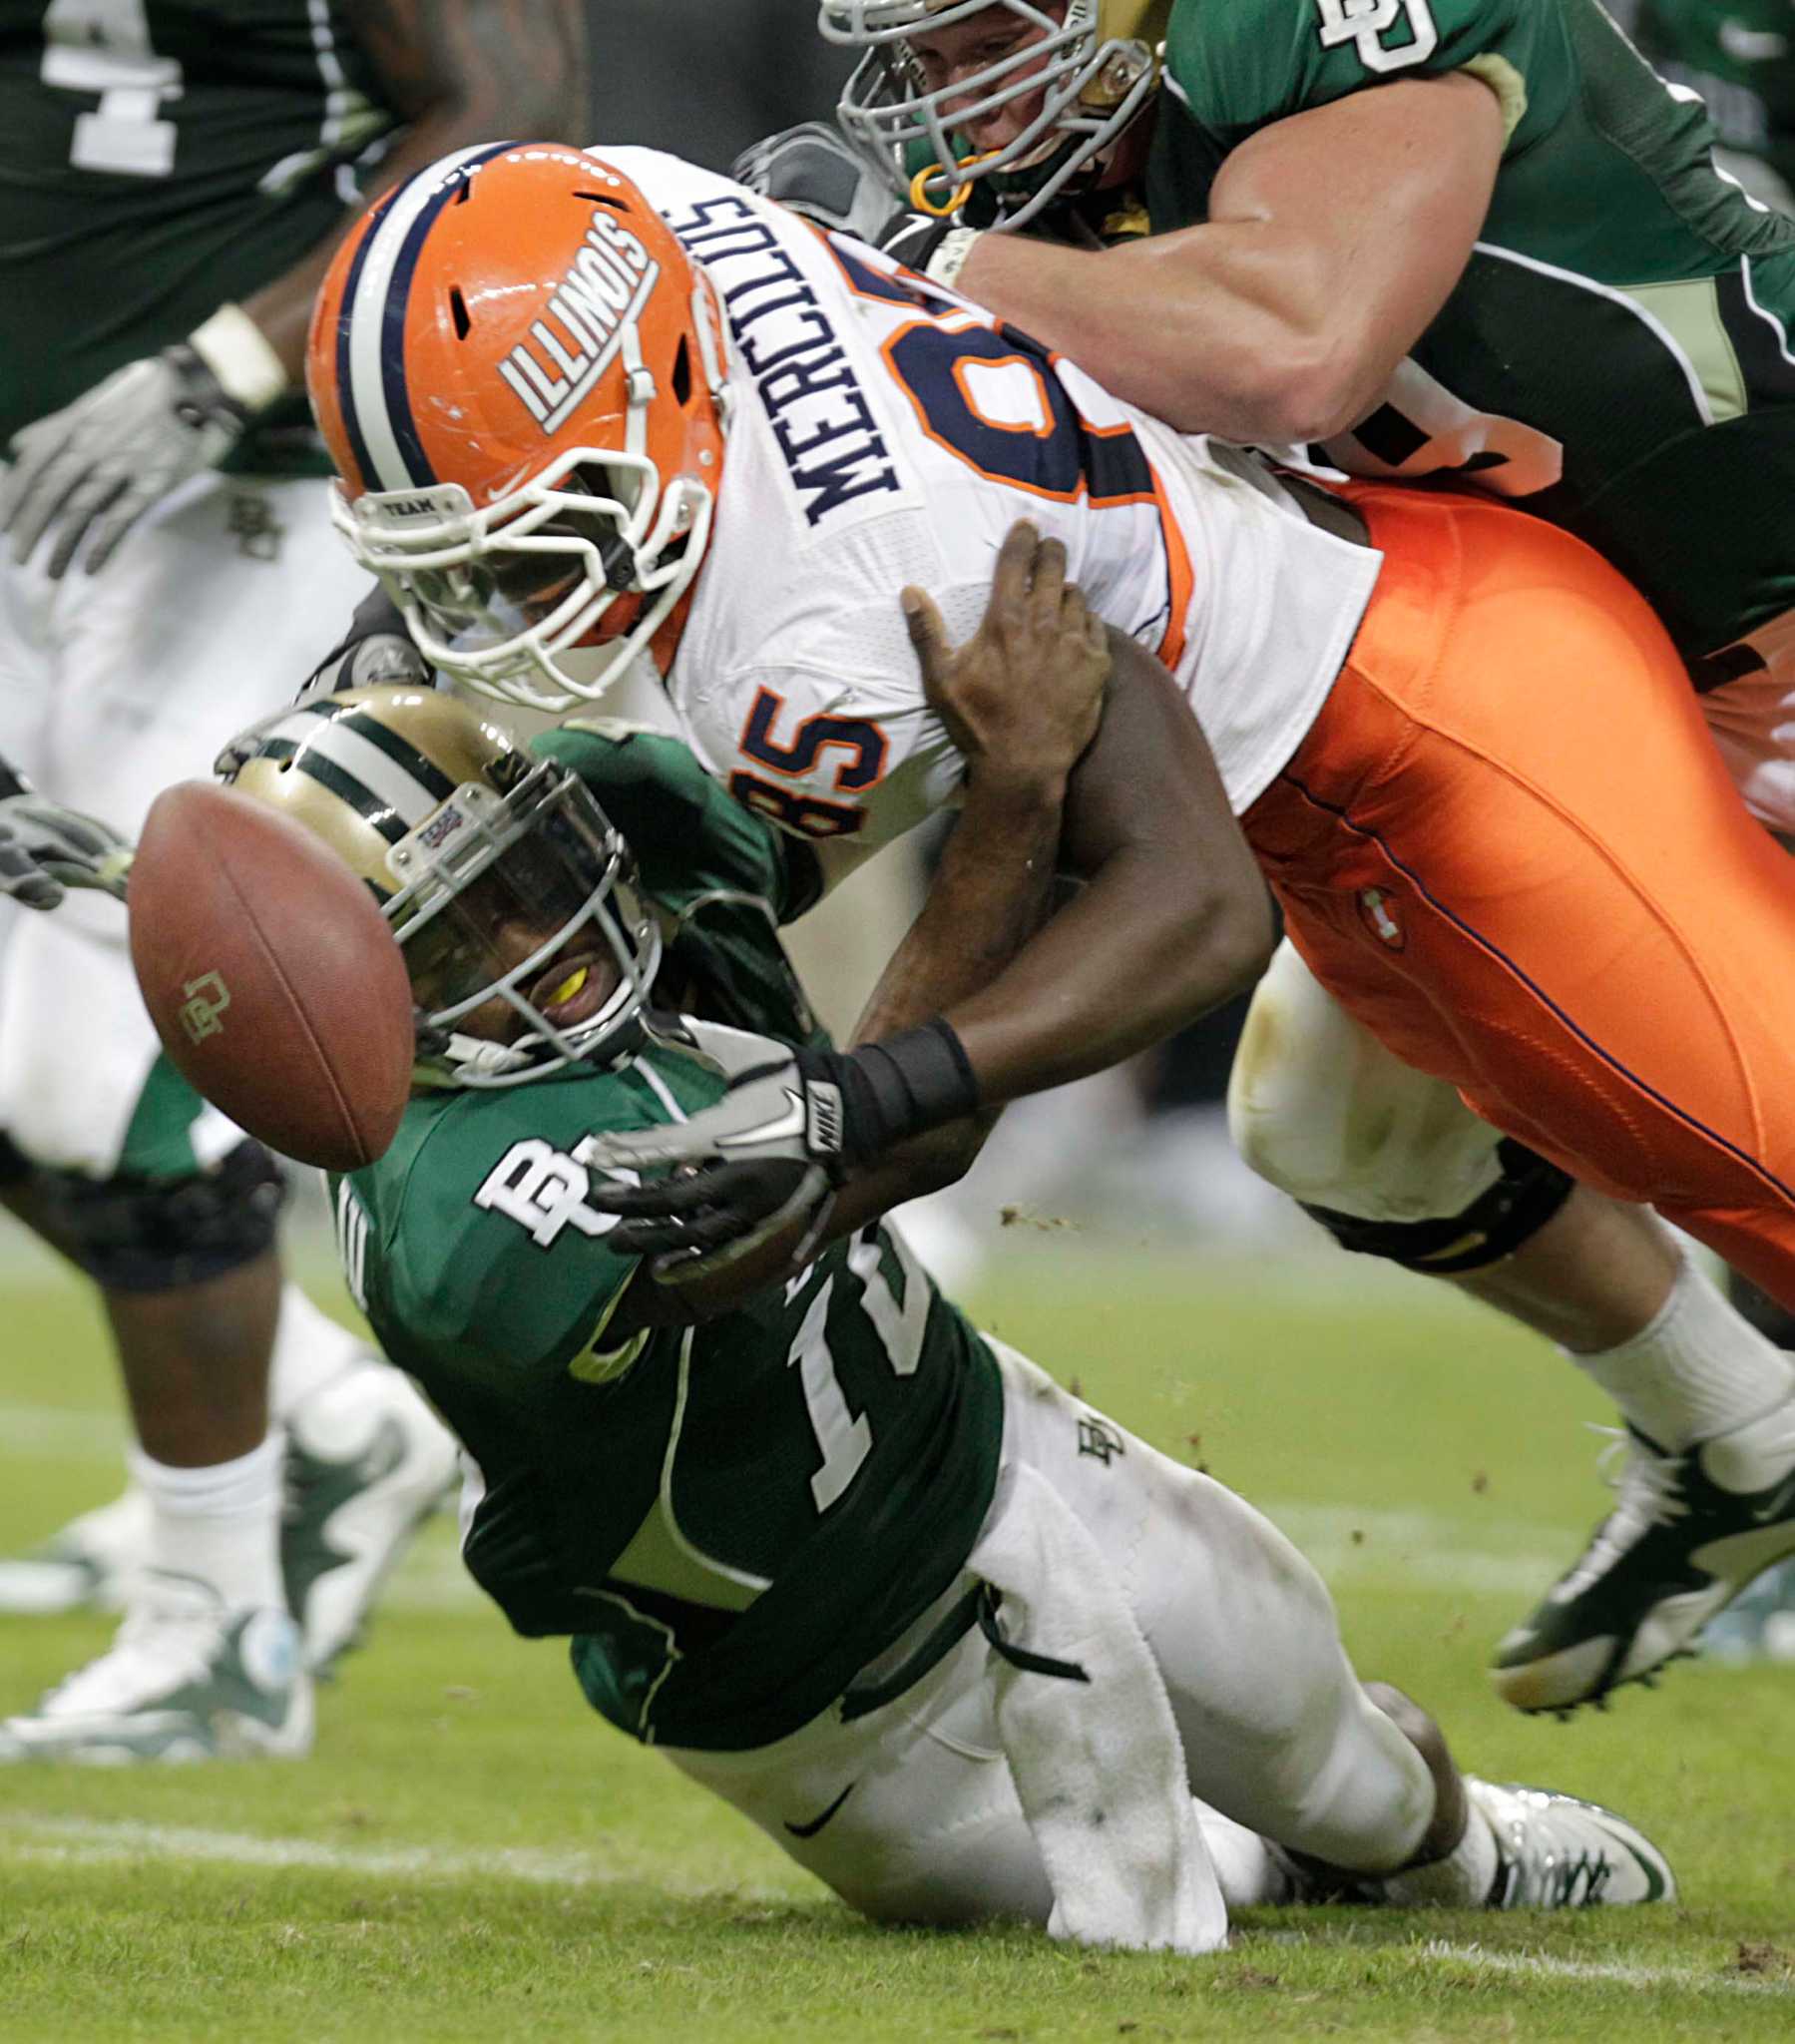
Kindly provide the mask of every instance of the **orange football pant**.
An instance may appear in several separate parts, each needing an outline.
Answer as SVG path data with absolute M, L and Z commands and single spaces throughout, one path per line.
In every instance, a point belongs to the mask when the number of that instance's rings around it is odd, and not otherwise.
M 1549 525 L 1491 502 L 1378 484 L 1349 489 L 1387 561 L 1345 667 L 1297 753 L 1241 820 L 1285 911 L 1290 939 L 1323 986 L 1406 1063 L 1454 1084 L 1473 1111 L 1597 1189 L 1654 1207 L 1795 1308 L 1795 862 L 1748 815 L 1721 766 L 1680 662 L 1644 601 L 1592 551 Z

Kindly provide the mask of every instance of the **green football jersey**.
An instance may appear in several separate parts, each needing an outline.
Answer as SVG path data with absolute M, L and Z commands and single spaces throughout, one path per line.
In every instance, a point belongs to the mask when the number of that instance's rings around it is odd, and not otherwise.
M 120 366 L 186 336 L 223 302 L 242 299 L 290 268 L 340 223 L 362 158 L 395 122 L 351 32 L 349 0 L 0 0 L 0 445 L 22 426 L 64 405 Z M 303 404 L 295 399 L 289 419 L 303 423 Z
M 571 1634 L 577 1676 L 597 1710 L 644 1742 L 734 1751 L 782 1738 L 825 1708 L 949 1588 L 975 1542 L 993 1493 L 1002 1431 L 1002 1386 L 990 1351 L 888 1231 L 874 1227 L 829 1248 L 797 1278 L 702 1326 L 617 1336 L 610 1321 L 637 1268 L 607 1247 L 613 1221 L 588 1205 L 590 1137 L 691 1114 L 721 1097 L 724 1082 L 705 1059 L 668 1040 L 614 1071 L 561 1074 L 505 1090 L 440 1092 L 413 1100 L 392 1149 L 375 1165 L 331 1186 L 347 1282 L 389 1356 L 413 1374 L 466 1446 L 482 1479 L 464 1550 L 470 1570 L 525 1635 Z M 536 742 L 578 768 L 635 843 L 645 884 L 676 923 L 671 953 L 709 1007 L 736 1023 L 788 1038 L 815 1034 L 773 927 L 796 904 L 787 842 L 709 783 L 676 741 L 645 735 L 609 739 L 601 726 Z
M 1488 217 L 1468 268 L 1374 413 L 1325 449 L 1325 457 L 1360 475 L 1451 475 L 1515 499 L 1587 539 L 1642 588 L 1691 662 L 1716 653 L 1795 604 L 1795 225 L 1749 201 L 1711 166 L 1712 131 L 1698 101 L 1667 89 L 1591 0 L 1176 0 L 1166 46 L 1166 82 L 1148 165 L 1148 203 L 1155 232 L 1203 221 L 1215 173 L 1231 149 L 1269 123 L 1382 83 L 1458 71 L 1479 75 L 1501 98 L 1509 133 Z M 1757 664 L 1747 653 L 1697 667 L 1702 682 Z
M 1664 79 L 1700 94 L 1728 159 L 1727 166 L 1755 195 L 1795 212 L 1795 9 L 1790 0 L 1616 0 L 1609 10 Z

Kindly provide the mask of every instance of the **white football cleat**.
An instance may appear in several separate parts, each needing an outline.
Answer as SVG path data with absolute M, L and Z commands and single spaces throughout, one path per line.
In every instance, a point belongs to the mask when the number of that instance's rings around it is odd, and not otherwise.
M 117 1498 L 68 1522 L 37 1549 L 18 1557 L 0 1559 L 0 1613 L 12 1616 L 54 1616 L 85 1609 L 122 1611 L 130 1605 L 150 1542 L 151 1504 L 146 1493 L 133 1483 Z
M 1466 1776 L 1465 1785 L 1476 1822 L 1481 1812 L 1497 1839 L 1498 1871 L 1486 1906 L 1500 1909 L 1616 1906 L 1676 1899 L 1676 1882 L 1665 1858 L 1643 1833 L 1614 1812 L 1571 1796 L 1518 1785 L 1497 1785 Z
M 373 1357 L 329 1380 L 298 1403 L 286 1417 L 285 1504 L 280 1555 L 288 1605 L 301 1630 L 304 1667 L 321 1675 L 359 1638 L 381 1585 L 424 1521 L 452 1489 L 458 1472 L 458 1445 L 401 1371 Z
M 139 1600 L 107 1652 L 51 1689 L 34 1711 L 0 1721 L 0 1763 L 55 1761 L 114 1766 L 239 1758 L 303 1758 L 311 1749 L 313 1725 L 311 1684 L 299 1663 L 297 1630 L 286 1613 L 273 1609 L 228 1611 L 210 1587 L 192 1578 L 146 1571 Z

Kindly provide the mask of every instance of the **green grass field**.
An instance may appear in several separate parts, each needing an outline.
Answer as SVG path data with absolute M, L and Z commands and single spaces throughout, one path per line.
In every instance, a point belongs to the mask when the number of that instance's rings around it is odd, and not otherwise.
M 1592 1474 L 1598 1400 L 1556 1358 L 1473 1309 L 1395 1277 L 1338 1290 L 1340 1266 L 1198 1268 L 1101 1261 L 1061 1235 L 1025 1236 L 975 1298 L 986 1322 L 1157 1444 L 1200 1461 L 1270 1511 L 1330 1576 L 1360 1670 L 1401 1682 L 1439 1713 L 1468 1767 L 1613 1801 L 1664 1843 L 1683 1884 L 1675 1907 L 1557 1916 L 1264 1911 L 1242 1922 L 1229 1952 L 1206 1962 L 1071 1953 L 1027 1932 L 899 1933 L 864 1926 L 738 1819 L 587 1712 L 557 1643 L 519 1643 L 459 1576 L 448 1520 L 436 1521 L 394 1585 L 371 1642 L 320 1699 L 318 1748 L 309 1763 L 158 1772 L 0 1770 L 0 2039 L 420 2040 L 603 2037 L 684 2040 L 1186 2038 L 1795 2039 L 1795 1672 L 1689 1666 L 1571 1725 L 1518 1719 L 1485 1689 L 1487 1648 L 1575 1550 L 1604 1498 Z M 0 1283 L 0 1548 L 15 1550 L 116 1488 L 119 1424 L 96 1316 L 79 1292 L 30 1277 Z M 109 1620 L 0 1620 L 0 1709 L 18 1708 L 107 1640 Z

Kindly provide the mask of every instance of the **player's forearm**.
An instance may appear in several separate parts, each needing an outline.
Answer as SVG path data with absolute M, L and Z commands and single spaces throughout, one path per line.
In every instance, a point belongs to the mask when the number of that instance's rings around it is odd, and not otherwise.
M 1173 1032 L 1251 984 L 1268 959 L 1275 935 L 1267 890 L 1232 814 L 1206 743 L 1168 674 L 1139 649 L 1113 633 L 1117 662 L 1099 738 L 1071 777 L 1065 814 L 1065 846 L 1087 883 L 984 988 L 946 1010 L 988 1107 L 1104 1069 Z
M 353 28 L 389 102 L 409 125 L 362 195 L 366 203 L 456 149 L 506 137 L 579 141 L 586 127 L 586 19 L 580 0 L 369 0 L 352 14 Z M 294 389 L 302 383 L 310 305 L 336 248 L 358 215 L 351 211 L 332 234 L 294 266 L 243 303 L 278 356 Z
M 960 288 L 1097 373 L 1112 392 L 1187 431 L 1276 444 L 1323 439 L 1354 424 L 1376 405 L 1395 367 L 1445 303 L 1471 253 L 1488 208 L 1506 137 L 1504 108 L 1494 89 L 1461 74 L 1386 84 L 1273 122 L 1233 150 L 1214 181 L 1208 223 L 1095 255 L 1032 245 L 1016 237 L 986 235 L 974 243 L 959 275 Z
M 1064 800 L 1064 784 L 1009 785 L 975 771 L 969 780 L 964 806 L 935 874 L 922 910 L 885 970 L 853 1032 L 852 1042 L 864 1043 L 917 1026 L 983 989 L 1005 968 L 1046 917 L 1051 897 Z
M 942 856 L 922 910 L 882 976 L 853 1033 L 855 1044 L 886 1038 L 922 1024 L 991 984 L 1041 926 L 1050 911 L 1065 792 L 1063 784 L 1014 785 L 974 770 L 959 820 Z M 829 1228 L 831 1237 L 851 1233 L 891 1208 L 953 1184 L 969 1170 L 997 1118 L 995 1110 L 917 1136 L 854 1177 L 838 1197 Z
M 986 235 L 971 249 L 958 287 L 1010 322 L 1097 374 L 1114 394 L 1187 432 L 1205 432 L 1233 440 L 1282 444 L 1321 436 L 1353 421 L 1362 391 L 1367 409 L 1402 351 L 1382 363 L 1349 363 L 1341 323 L 1291 263 L 1282 236 L 1257 226 L 1200 227 L 1101 253 L 1051 247 L 1016 236 Z

